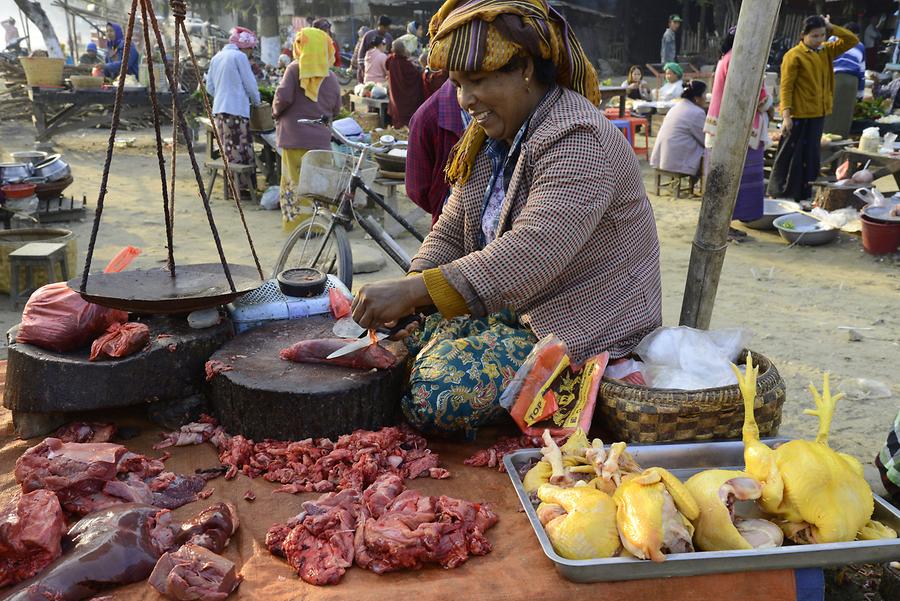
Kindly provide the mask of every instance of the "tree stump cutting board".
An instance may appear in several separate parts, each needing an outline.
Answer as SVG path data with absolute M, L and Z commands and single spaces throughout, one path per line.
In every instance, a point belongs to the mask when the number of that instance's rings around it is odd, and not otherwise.
M 360 370 L 328 365 L 294 363 L 280 359 L 280 350 L 302 340 L 333 337 L 334 320 L 329 316 L 316 316 L 303 319 L 273 322 L 238 335 L 210 358 L 232 368 L 215 374 L 210 382 L 208 394 L 215 416 L 229 433 L 242 435 L 255 440 L 265 439 L 298 440 L 310 437 L 335 437 L 360 429 L 374 430 L 397 423 L 400 418 L 399 403 L 406 375 L 407 352 L 404 343 L 385 341 L 380 343 L 398 357 L 397 365 L 389 370 Z

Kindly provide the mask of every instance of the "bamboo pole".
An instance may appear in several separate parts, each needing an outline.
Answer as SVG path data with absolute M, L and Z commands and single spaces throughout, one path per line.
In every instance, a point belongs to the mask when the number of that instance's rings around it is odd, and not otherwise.
M 715 143 L 710 153 L 706 182 L 698 223 L 693 242 L 680 319 L 681 325 L 704 329 L 709 326 L 726 249 L 728 230 L 740 183 L 753 118 L 755 114 L 768 55 L 782 0 L 744 0 L 741 5 L 732 56 L 720 111 Z

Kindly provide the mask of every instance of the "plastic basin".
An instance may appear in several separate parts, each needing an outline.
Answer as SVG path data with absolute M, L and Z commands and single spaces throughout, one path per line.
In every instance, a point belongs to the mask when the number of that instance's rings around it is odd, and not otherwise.
M 862 229 L 862 242 L 864 250 L 868 253 L 874 255 L 878 255 L 889 254 L 897 251 L 900 246 L 900 222 L 892 223 L 877 221 L 864 214 L 861 215 Z

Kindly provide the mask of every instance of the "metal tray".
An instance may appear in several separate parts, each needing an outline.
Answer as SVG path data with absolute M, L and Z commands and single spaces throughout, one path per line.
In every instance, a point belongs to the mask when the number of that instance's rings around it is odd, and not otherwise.
M 234 292 L 229 287 L 221 263 L 176 265 L 174 277 L 162 268 L 128 270 L 115 273 L 90 273 L 85 293 L 79 290 L 83 279 L 79 276 L 67 282 L 68 286 L 80 294 L 85 301 L 111 308 L 130 312 L 159 314 L 164 313 L 185 313 L 226 304 L 259 287 L 262 283 L 255 268 L 242 265 L 228 264 L 235 286 Z
M 554 550 L 523 487 L 517 468 L 541 457 L 539 449 L 524 449 L 504 456 L 504 464 L 545 554 L 555 565 L 563 577 L 575 582 L 590 582 L 628 580 L 761 570 L 838 566 L 854 563 L 881 563 L 900 559 L 900 539 L 809 545 L 793 545 L 772 549 L 749 551 L 700 552 L 668 555 L 665 561 L 659 563 L 629 558 L 616 558 L 585 560 L 571 560 L 560 557 Z M 658 445 L 629 445 L 628 450 L 642 467 L 664 467 L 683 480 L 700 471 L 711 468 L 743 469 L 743 442 L 737 441 L 699 443 Z M 873 517 L 900 532 L 900 512 L 876 494 Z M 788 439 L 766 439 L 767 444 L 783 443 Z

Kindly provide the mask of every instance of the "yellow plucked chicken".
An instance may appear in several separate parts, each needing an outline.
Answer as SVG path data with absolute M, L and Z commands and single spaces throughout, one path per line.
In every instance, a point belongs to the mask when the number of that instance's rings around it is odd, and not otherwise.
M 780 528 L 765 519 L 745 519 L 735 516 L 734 505 L 736 501 L 756 500 L 762 495 L 763 487 L 759 481 L 740 471 L 713 469 L 696 474 L 686 481 L 685 485 L 699 506 L 699 517 L 692 522 L 695 528 L 693 541 L 696 548 L 703 551 L 748 550 L 781 546 L 784 538 Z
M 571 487 L 565 488 L 550 484 L 544 484 L 540 486 L 537 493 L 542 502 L 536 511 L 554 548 L 559 555 L 568 559 L 581 559 L 604 558 L 616 555 L 620 549 L 619 538 L 616 525 L 616 504 L 610 496 L 584 483 Z
M 637 474 L 624 476 L 613 497 L 617 506 L 617 524 L 622 544 L 626 550 L 639 559 L 664 560 L 666 553 L 693 552 L 692 538 L 694 529 L 691 520 L 697 519 L 699 512 L 698 505 L 682 482 L 665 469 L 654 467 Z
M 762 494 L 757 502 L 765 513 L 778 519 L 785 536 L 798 543 L 819 543 L 846 542 L 861 538 L 894 538 L 896 533 L 871 518 L 874 507 L 873 493 L 863 476 L 863 467 L 855 458 L 835 451 L 828 446 L 828 435 L 836 403 L 843 395 L 831 395 L 828 373 L 825 374 L 822 394 L 810 385 L 816 406 L 816 410 L 804 410 L 805 414 L 818 416 L 819 428 L 815 441 L 793 440 L 773 449 L 761 442 L 754 414 L 758 368 L 753 366 L 749 352 L 744 375 L 733 365 L 744 400 L 745 416 L 743 432 L 745 471 L 763 484 Z

